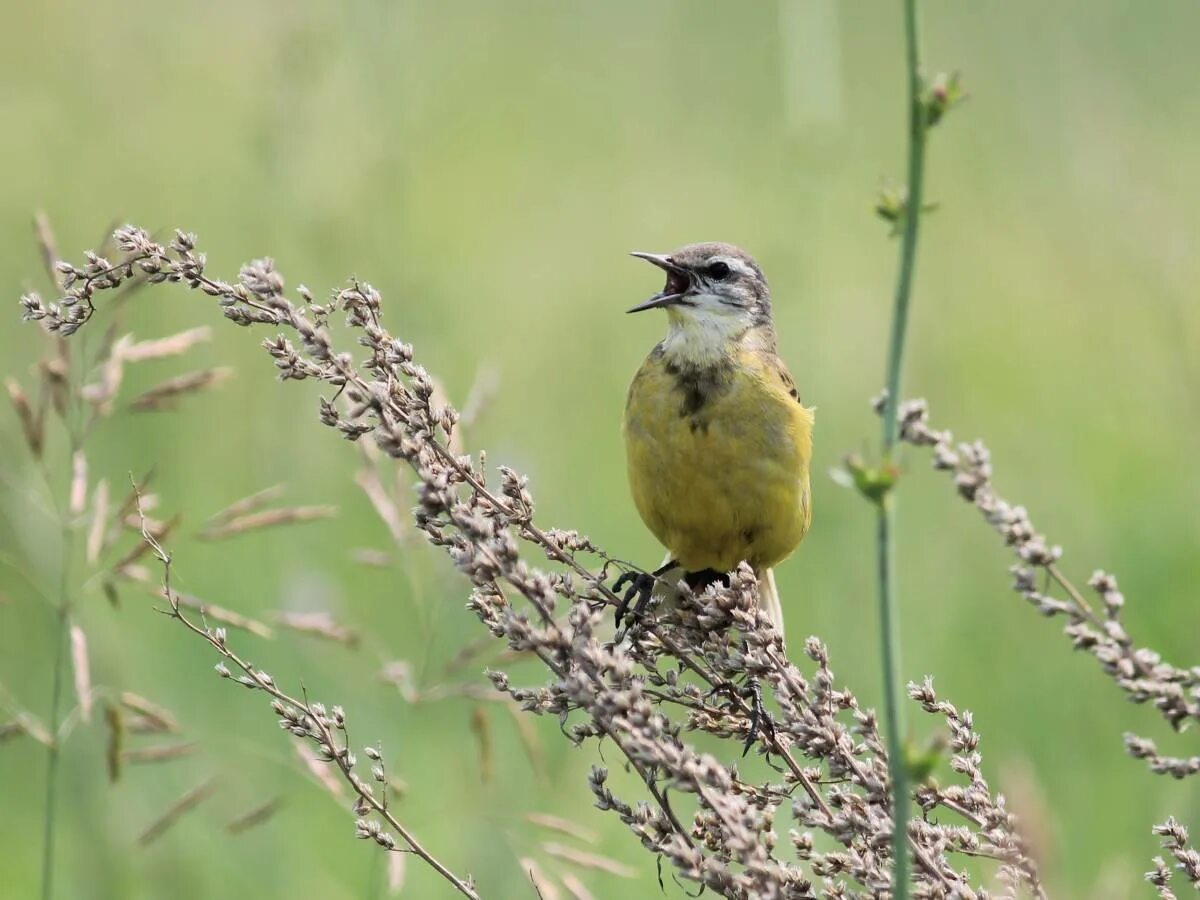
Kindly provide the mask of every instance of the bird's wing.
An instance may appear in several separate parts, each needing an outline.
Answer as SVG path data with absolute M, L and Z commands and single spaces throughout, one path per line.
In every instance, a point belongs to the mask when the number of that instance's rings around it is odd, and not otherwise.
M 798 389 L 791 374 L 782 360 L 776 356 L 773 367 L 775 373 L 782 383 L 785 391 L 799 403 L 803 405 Z

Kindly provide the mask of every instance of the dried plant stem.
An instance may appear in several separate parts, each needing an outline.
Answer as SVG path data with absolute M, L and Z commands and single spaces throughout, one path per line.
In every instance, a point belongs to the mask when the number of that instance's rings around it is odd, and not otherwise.
M 974 506 L 1001 536 L 1014 559 L 1012 588 L 1044 616 L 1066 618 L 1065 632 L 1074 647 L 1091 653 L 1123 692 L 1134 702 L 1152 704 L 1176 732 L 1200 720 L 1200 667 L 1172 665 L 1151 647 L 1137 644 L 1121 619 L 1126 602 L 1114 576 L 1102 570 L 1094 571 L 1086 585 L 1100 602 L 1094 606 L 1060 568 L 1063 550 L 1035 527 L 1026 508 L 1002 498 L 994 484 L 990 451 L 983 442 L 956 443 L 950 430 L 935 430 L 930 424 L 928 405 L 922 399 L 902 402 L 898 414 L 901 442 L 931 450 L 933 469 L 950 474 L 958 497 Z M 1133 756 L 1147 761 L 1153 771 L 1181 777 L 1200 771 L 1200 763 L 1160 757 L 1150 740 L 1127 734 L 1125 747 Z M 1060 589 L 1066 598 L 1052 596 L 1051 585 Z
M 1061 571 L 1055 564 L 1051 563 L 1046 566 L 1047 573 L 1068 595 L 1075 604 L 1082 616 L 1103 628 L 1103 622 L 1096 615 L 1091 607 L 1078 589 Z
M 892 893 L 895 900 L 906 900 L 909 892 L 908 863 L 905 832 L 910 804 L 908 780 L 902 744 L 903 724 L 902 698 L 903 686 L 900 673 L 900 642 L 895 577 L 895 502 L 890 491 L 882 495 L 877 506 L 877 570 L 886 735 L 893 804 L 892 852 L 893 856 Z M 882 435 L 884 467 L 889 467 L 898 435 L 896 411 L 899 400 L 901 376 L 922 199 L 926 119 L 921 99 L 920 52 L 916 0 L 904 0 L 909 113 L 908 158 L 908 187 L 887 365 L 887 388 Z
M 335 736 L 322 715 L 312 713 L 312 707 L 306 699 L 298 699 L 281 690 L 271 677 L 245 660 L 229 648 L 222 631 L 198 625 L 183 613 L 183 607 L 170 584 L 171 557 L 147 528 L 138 498 L 137 511 L 142 524 L 142 537 L 163 567 L 163 593 L 171 609 L 162 611 L 209 644 L 223 657 L 243 673 L 242 684 L 262 690 L 281 703 L 306 712 L 308 723 L 319 732 L 322 743 L 329 747 L 335 747 Z M 367 789 L 353 769 L 353 758 L 348 752 L 332 754 L 331 760 L 355 791 L 361 803 L 385 820 L 404 841 L 408 852 L 412 852 L 435 870 L 461 893 L 472 900 L 480 900 L 479 895 L 468 881 L 461 879 L 426 849 L 389 809 L 386 792 L 380 799 Z M 136 497 L 138 484 L 130 478 Z M 392 848 L 390 852 L 404 852 Z

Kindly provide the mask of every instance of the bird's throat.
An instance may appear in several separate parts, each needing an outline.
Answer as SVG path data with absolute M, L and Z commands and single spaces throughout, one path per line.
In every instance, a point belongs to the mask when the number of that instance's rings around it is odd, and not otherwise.
M 668 308 L 669 331 L 661 346 L 665 360 L 680 367 L 706 369 L 718 365 L 734 356 L 738 344 L 750 329 L 747 323 L 739 317 L 725 315 L 699 314 L 693 311 Z

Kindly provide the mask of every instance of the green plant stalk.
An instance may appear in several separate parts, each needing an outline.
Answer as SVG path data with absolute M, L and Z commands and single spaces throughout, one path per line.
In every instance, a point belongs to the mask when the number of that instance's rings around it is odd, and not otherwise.
M 907 900 L 909 887 L 907 831 L 909 800 L 908 774 L 903 753 L 903 715 L 900 676 L 900 653 L 894 575 L 894 507 L 889 496 L 878 505 L 877 527 L 879 604 L 882 667 L 884 683 L 884 719 L 890 775 L 893 815 L 892 851 L 893 855 L 893 873 L 892 900 Z
M 887 463 L 898 438 L 897 414 L 901 374 L 921 209 L 923 205 L 924 160 L 927 128 L 921 94 L 919 37 L 917 27 L 917 0 L 903 0 L 905 8 L 905 23 L 907 51 L 909 115 L 908 152 L 908 188 L 901 239 L 899 271 L 895 289 L 891 334 L 887 364 L 887 395 L 883 419 L 883 451 Z
M 895 580 L 895 499 L 889 491 L 878 504 L 877 539 L 878 565 L 877 569 L 886 737 L 890 772 L 894 828 L 892 838 L 893 867 L 892 900 L 907 900 L 909 893 L 909 859 L 907 843 L 907 824 L 910 805 L 908 778 L 902 740 L 904 730 L 898 611 Z M 926 123 L 921 97 L 920 54 L 916 0 L 903 0 L 907 57 L 909 117 L 908 152 L 908 190 L 901 240 L 899 270 L 896 284 L 887 367 L 887 393 L 883 414 L 882 436 L 884 468 L 890 468 L 898 433 L 897 416 L 902 366 L 922 200 Z
M 67 436 L 67 478 L 62 504 L 59 511 L 61 556 L 59 570 L 59 591 L 57 608 L 56 643 L 51 700 L 48 722 L 51 741 L 47 751 L 47 769 L 44 794 L 43 841 L 41 867 L 41 900 L 52 900 L 53 894 L 57 814 L 57 793 L 61 755 L 60 736 L 62 694 L 67 660 L 71 606 L 72 565 L 75 547 L 75 527 L 71 520 L 70 497 L 74 475 L 73 467 L 75 455 L 83 446 L 82 410 L 72 401 L 62 415 Z M 74 383 L 79 376 L 74 356 L 70 356 L 69 380 L 72 384 L 67 396 L 77 398 L 79 385 Z M 51 473 L 45 470 L 47 484 L 53 484 Z
M 53 890 L 58 773 L 60 756 L 59 734 L 61 702 L 66 661 L 70 615 L 68 594 L 74 532 L 66 518 L 68 514 L 64 509 L 62 535 L 62 559 L 60 565 L 60 592 L 57 613 L 56 646 L 49 718 L 48 722 L 51 741 L 47 751 L 47 770 L 45 788 L 41 889 L 42 900 L 52 900 Z

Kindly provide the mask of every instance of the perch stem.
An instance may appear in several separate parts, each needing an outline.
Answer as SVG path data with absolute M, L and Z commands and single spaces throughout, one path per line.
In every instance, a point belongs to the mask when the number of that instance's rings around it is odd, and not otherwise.
M 903 716 L 898 603 L 895 576 L 895 500 L 890 492 L 883 496 L 877 506 L 877 571 L 886 736 L 890 774 L 893 815 L 892 853 L 893 857 L 892 897 L 896 900 L 907 900 L 909 893 L 909 861 L 907 849 L 907 824 L 910 805 L 908 775 L 903 752 Z M 916 0 L 904 0 L 904 10 L 909 116 L 908 139 L 908 187 L 901 240 L 899 270 L 896 283 L 887 366 L 887 384 L 882 429 L 883 463 L 890 470 L 898 432 L 898 410 L 901 376 L 923 192 L 924 156 L 927 124 L 921 98 L 920 53 Z

